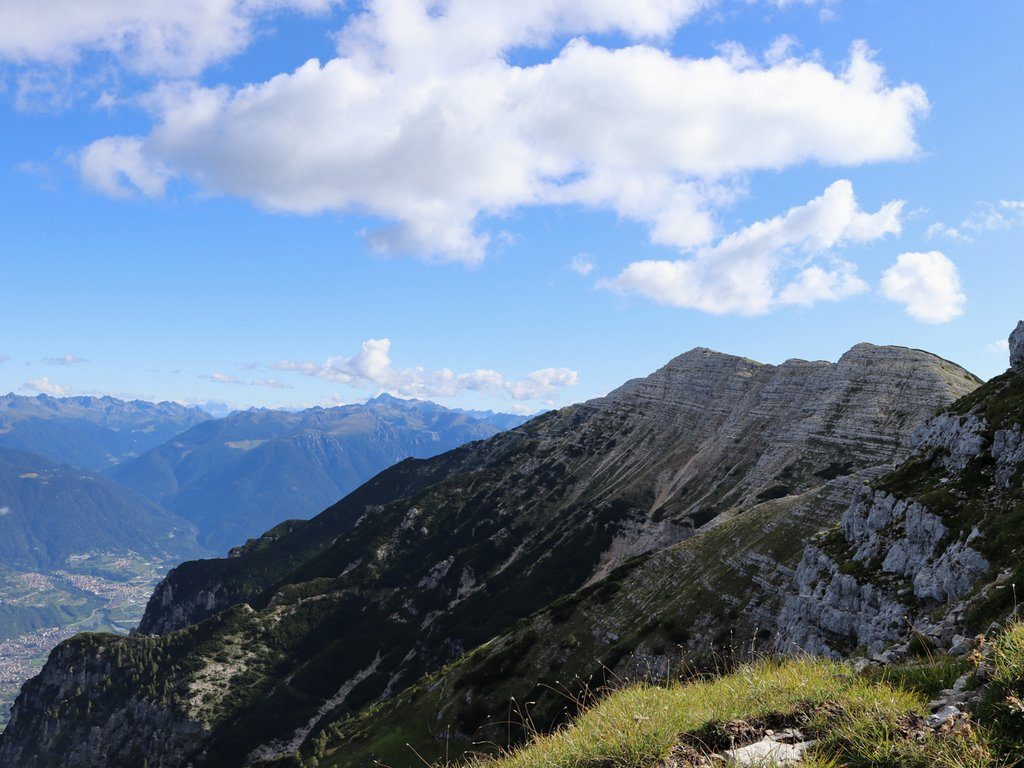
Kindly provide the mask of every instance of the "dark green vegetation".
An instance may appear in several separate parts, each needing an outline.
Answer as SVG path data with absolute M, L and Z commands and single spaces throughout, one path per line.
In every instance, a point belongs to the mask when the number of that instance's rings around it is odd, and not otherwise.
M 69 556 L 91 552 L 126 552 L 167 560 L 178 560 L 201 553 L 195 542 L 195 532 L 190 524 L 106 478 L 73 467 L 57 465 L 39 456 L 9 449 L 0 449 L 0 563 L 9 568 L 24 570 L 52 570 L 67 566 Z
M 0 756 L 39 767 L 60 760 L 62 744 L 79 743 L 100 727 L 106 752 L 135 755 L 141 739 L 161 728 L 169 739 L 149 748 L 152 762 L 182 766 L 201 750 L 208 765 L 242 765 L 248 756 L 290 765 L 322 753 L 330 764 L 357 765 L 371 756 L 400 765 L 414 763 L 404 741 L 422 744 L 429 757 L 441 756 L 446 732 L 461 749 L 489 722 L 506 716 L 510 693 L 527 696 L 547 683 L 633 663 L 662 663 L 682 643 L 713 653 L 728 645 L 740 626 L 765 643 L 757 628 L 810 535 L 835 518 L 858 475 L 900 456 L 905 432 L 977 384 L 966 372 L 924 353 L 861 345 L 835 365 L 794 361 L 776 368 L 699 349 L 687 354 L 647 379 L 631 382 L 607 398 L 544 415 L 515 430 L 426 461 L 408 460 L 386 471 L 311 521 L 280 526 L 227 559 L 184 564 L 156 592 L 141 628 L 162 638 L 78 638 L 60 647 L 41 676 L 30 684 L 0 745 Z M 61 688 L 68 665 L 112 671 L 72 696 Z M 565 703 L 537 702 L 538 722 L 558 723 Z M 54 708 L 67 707 L 51 724 L 46 744 L 32 738 L 39 722 Z
M 561 723 L 587 688 L 599 687 L 621 675 L 646 677 L 707 664 L 772 645 L 773 633 L 761 631 L 761 622 L 769 622 L 808 537 L 836 518 L 842 509 L 830 497 L 834 489 L 824 488 L 797 499 L 765 504 L 675 546 L 626 563 L 604 580 L 561 599 L 394 698 L 354 717 L 342 718 L 323 732 L 319 744 L 324 765 L 359 766 L 376 759 L 391 765 L 410 765 L 408 744 L 432 760 L 445 748 L 451 756 L 479 742 L 507 743 L 527 736 L 521 717 L 509 724 L 509 701 L 529 702 L 530 725 L 545 731 Z M 444 732 L 455 737 L 445 745 L 437 740 Z M 309 755 L 319 754 L 311 744 Z
M 74 465 L 96 473 L 163 443 L 185 430 L 211 418 L 199 408 L 182 406 L 171 402 L 153 403 L 141 401 L 128 402 L 109 397 L 79 397 L 57 398 L 46 395 L 27 397 L 10 394 L 0 397 L 0 447 L 20 450 L 40 455 L 55 463 Z
M 132 461 L 124 463 L 112 471 L 113 478 L 197 525 L 200 544 L 222 553 L 284 520 L 311 517 L 387 467 L 407 457 L 425 458 L 498 433 L 499 426 L 432 403 L 381 396 L 367 403 L 328 409 L 315 408 L 299 412 L 249 410 L 197 426 Z M 500 423 L 513 423 L 521 417 L 508 417 Z M 488 414 L 492 420 L 502 415 Z

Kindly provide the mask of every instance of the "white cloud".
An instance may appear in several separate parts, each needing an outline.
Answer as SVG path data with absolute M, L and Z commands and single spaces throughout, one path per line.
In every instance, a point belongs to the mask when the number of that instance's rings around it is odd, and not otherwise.
M 883 273 L 881 291 L 886 298 L 905 305 L 907 314 L 920 321 L 928 323 L 942 323 L 947 322 L 963 314 L 966 298 L 961 289 L 961 281 L 955 264 L 941 252 L 932 251 L 925 253 L 905 253 L 898 256 L 896 263 Z
M 163 195 L 167 184 L 174 174 L 165 164 L 144 153 L 142 140 L 128 137 L 109 137 L 91 143 L 77 156 L 79 171 L 84 182 L 89 186 L 111 197 L 125 199 L 140 193 L 151 198 L 157 198 Z
M 991 203 L 987 202 L 979 203 L 974 213 L 961 224 L 961 228 L 976 232 L 1007 230 L 1024 224 L 1024 201 L 1002 200 L 997 203 Z
M 632 263 L 605 285 L 621 292 L 635 294 L 669 306 L 697 309 L 715 314 L 760 315 L 781 304 L 809 305 L 822 300 L 837 300 L 863 291 L 867 286 L 856 276 L 853 264 L 838 261 L 827 270 L 818 264 L 806 264 L 807 259 L 850 243 L 861 243 L 900 233 L 903 201 L 893 200 L 874 213 L 861 211 L 850 182 L 842 179 L 829 186 L 821 196 L 778 217 L 755 223 L 722 239 L 716 245 L 699 250 L 692 258 L 677 260 L 646 260 Z M 780 292 L 777 287 L 779 275 L 794 265 L 801 270 Z
M 1000 339 L 989 343 L 986 347 L 986 352 L 997 354 L 1007 354 L 1009 351 L 1009 343 L 1008 339 Z
M 927 229 L 925 234 L 928 239 L 933 239 L 939 237 L 943 237 L 952 240 L 962 242 L 972 242 L 972 238 L 964 234 L 958 228 L 948 226 L 941 221 L 932 223 Z
M 236 377 L 230 374 L 226 374 L 221 372 L 215 372 L 211 374 L 202 374 L 198 377 L 201 378 L 206 379 L 215 383 L 224 384 L 232 384 L 234 385 L 243 383 Z
M 566 368 L 548 368 L 531 372 L 518 381 L 503 382 L 503 386 L 515 400 L 535 400 L 548 397 L 561 389 L 578 385 L 579 379 L 577 372 Z
M 765 0 L 769 4 L 781 9 L 787 8 L 800 5 L 807 6 L 832 6 L 838 4 L 838 0 Z M 757 0 L 748 0 L 748 2 L 753 2 Z
M 11 514 L 13 512 L 9 506 L 0 506 L 0 518 Z
M 836 261 L 832 270 L 827 270 L 817 265 L 813 265 L 802 270 L 792 282 L 783 289 L 779 295 L 779 303 L 809 306 L 821 301 L 837 301 L 868 291 L 868 286 L 856 273 L 856 266 L 846 261 Z
M 50 381 L 48 377 L 43 377 L 27 381 L 23 386 L 24 389 L 56 397 L 64 397 L 71 394 L 71 388 Z
M 0 0 L 0 60 L 22 65 L 72 65 L 90 52 L 109 55 L 139 73 L 175 76 L 195 76 L 205 67 L 244 49 L 252 38 L 259 17 L 282 10 L 294 10 L 307 13 L 323 12 L 333 4 L 330 0 L 113 0 Z
M 448 369 L 431 370 L 421 367 L 397 369 L 392 366 L 390 354 L 390 339 L 371 339 L 364 342 L 356 355 L 349 357 L 332 357 L 321 363 L 285 361 L 269 366 L 276 370 L 296 372 L 328 381 L 354 385 L 371 385 L 380 390 L 407 397 L 450 397 L 465 391 L 481 392 L 522 401 L 547 399 L 557 394 L 560 390 L 577 385 L 579 381 L 578 372 L 565 368 L 550 368 L 534 371 L 517 380 L 510 380 L 496 370 L 480 369 L 467 373 L 456 373 Z
M 571 269 L 578 274 L 585 277 L 590 275 L 593 271 L 595 267 L 593 260 L 588 254 L 581 253 L 574 256 L 570 264 Z
M 43 362 L 49 365 L 65 366 L 85 363 L 89 361 L 75 355 L 63 355 L 65 356 L 44 358 Z
M 294 389 L 291 385 L 272 378 L 270 379 L 253 379 L 250 383 L 251 386 L 263 387 L 277 389 Z
M 9 355 L 1 354 L 0 355 L 0 364 L 7 362 L 11 359 Z
M 840 0 L 764 0 L 769 4 L 781 10 L 784 10 L 796 6 L 801 6 L 819 9 L 819 16 L 822 21 L 830 21 L 836 18 L 836 13 L 835 9 L 839 4 Z M 759 0 L 747 0 L 748 3 L 753 3 Z
M 961 242 L 974 242 L 970 233 L 976 235 L 984 232 L 1008 230 L 1024 225 L 1024 200 L 1004 200 L 997 203 L 987 202 L 976 203 L 975 210 L 956 227 L 948 226 L 942 222 L 935 222 L 928 227 L 926 234 L 929 238 L 942 237 Z
M 157 124 L 148 136 L 104 138 L 115 145 L 83 151 L 83 172 L 91 185 L 122 197 L 130 184 L 146 195 L 160 195 L 171 173 L 187 176 L 204 191 L 239 196 L 271 211 L 310 214 L 331 211 L 368 213 L 386 224 L 366 237 L 375 250 L 474 263 L 484 258 L 490 238 L 485 220 L 525 206 L 576 205 L 614 213 L 647 226 L 653 242 L 683 249 L 704 245 L 716 235 L 715 208 L 734 200 L 746 174 L 812 162 L 833 166 L 905 159 L 916 154 L 915 125 L 929 106 L 923 90 L 914 84 L 891 85 L 865 45 L 856 43 L 845 65 L 834 71 L 812 59 L 788 58 L 768 64 L 733 53 L 704 59 L 676 58 L 663 48 L 641 43 L 610 49 L 576 37 L 550 59 L 528 66 L 511 66 L 507 53 L 519 47 L 543 48 L 557 37 L 618 30 L 635 39 L 670 35 L 705 4 L 695 0 L 641 0 L 637 2 L 542 0 L 508 3 L 501 0 L 370 0 L 339 34 L 339 56 L 324 63 L 313 59 L 292 72 L 239 89 L 185 85 L 160 88 L 148 101 Z
M 767 64 L 774 65 L 784 62 L 788 59 L 792 58 L 794 49 L 798 46 L 798 41 L 793 36 L 784 34 L 775 38 L 769 47 L 765 52 L 764 57 Z

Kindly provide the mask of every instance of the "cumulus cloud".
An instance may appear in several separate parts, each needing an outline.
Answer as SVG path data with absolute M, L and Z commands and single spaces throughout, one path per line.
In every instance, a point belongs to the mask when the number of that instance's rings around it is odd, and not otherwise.
M 890 300 L 904 305 L 908 315 L 922 322 L 935 324 L 947 322 L 963 314 L 966 298 L 961 289 L 961 281 L 955 264 L 941 252 L 933 251 L 925 253 L 913 252 L 899 255 L 895 264 L 882 273 L 881 293 Z
M 590 275 L 593 271 L 595 267 L 593 260 L 588 254 L 582 253 L 575 255 L 570 264 L 571 269 L 578 274 L 585 277 Z
M 182 174 L 206 191 L 243 197 L 268 210 L 304 214 L 332 211 L 365 213 L 384 223 L 366 236 L 373 249 L 476 264 L 485 257 L 490 239 L 486 220 L 525 206 L 572 205 L 611 212 L 646 226 L 653 242 L 683 249 L 704 245 L 716 236 L 716 208 L 735 199 L 743 175 L 802 164 L 851 165 L 907 158 L 917 153 L 916 122 L 929 108 L 923 89 L 913 84 L 891 84 L 865 44 L 856 43 L 844 65 L 834 70 L 811 58 L 764 61 L 731 51 L 705 59 L 676 57 L 644 40 L 670 35 L 706 4 L 695 0 L 578 3 L 574 0 L 446 0 L 369 0 L 339 33 L 339 56 L 325 62 L 312 59 L 294 71 L 241 88 L 182 85 L 161 88 L 148 100 L 156 125 L 146 137 L 110 137 L 82 152 L 83 174 L 91 185 L 121 197 L 129 185 L 145 195 L 160 195 L 171 173 Z M 513 66 L 508 53 L 526 46 L 546 51 L 554 39 L 577 36 L 535 65 Z M 638 42 L 620 47 L 596 45 L 584 35 L 616 31 Z
M 1000 339 L 989 343 L 986 347 L 986 352 L 997 354 L 1007 354 L 1009 351 L 1009 343 L 1008 339 Z
M 158 198 L 163 196 L 168 181 L 173 177 L 174 173 L 168 166 L 145 153 L 141 139 L 128 137 L 109 137 L 91 143 L 76 158 L 81 177 L 85 184 L 111 197 L 124 199 L 132 197 L 139 193 L 149 198 Z
M 550 368 L 534 371 L 517 380 L 509 380 L 500 372 L 488 369 L 479 369 L 466 373 L 456 373 L 448 369 L 430 370 L 422 367 L 396 368 L 392 366 L 389 339 L 371 339 L 363 342 L 358 353 L 349 357 L 332 357 L 321 363 L 285 361 L 269 366 L 276 370 L 296 372 L 328 381 L 354 385 L 372 385 L 378 390 L 409 397 L 450 397 L 463 392 L 478 392 L 507 397 L 521 401 L 547 399 L 557 394 L 560 390 L 577 385 L 579 381 L 578 372 L 565 368 Z
M 806 261 L 846 244 L 867 242 L 900 232 L 903 201 L 893 200 L 872 214 L 861 210 L 850 182 L 842 179 L 829 186 L 822 195 L 775 218 L 759 221 L 726 237 L 713 246 L 699 250 L 692 258 L 676 260 L 646 260 L 632 263 L 605 286 L 627 294 L 635 294 L 668 306 L 696 309 L 715 314 L 763 315 L 780 304 L 810 305 L 820 301 L 834 301 L 865 291 L 867 286 L 856 274 L 853 264 L 836 260 L 826 267 Z M 780 290 L 778 286 L 780 275 L 798 267 L 798 273 Z
M 71 394 L 70 388 L 51 381 L 48 377 L 41 377 L 41 378 L 29 380 L 23 386 L 23 388 L 31 391 L 56 397 L 64 397 Z
M 838 301 L 868 291 L 868 286 L 856 273 L 856 266 L 849 262 L 837 260 L 832 269 L 827 270 L 816 264 L 801 270 L 795 279 L 780 292 L 779 303 L 811 306 L 821 301 Z
M 8 506 L 0 506 L 0 517 L 6 516 L 12 514 L 12 509 Z
M 89 361 L 75 355 L 65 355 L 58 357 L 52 357 L 44 358 L 43 362 L 49 365 L 65 366 L 85 363 Z
M 241 380 L 233 375 L 220 372 L 215 372 L 211 374 L 202 374 L 198 377 L 220 384 L 228 384 L 237 385 L 242 384 Z
M 285 10 L 313 13 L 327 11 L 335 0 L 130 0 L 0 0 L 0 60 L 22 65 L 72 65 L 87 54 L 94 53 L 112 56 L 131 69 L 140 73 L 179 77 L 196 75 L 207 66 L 244 49 L 252 39 L 257 21 L 269 13 Z

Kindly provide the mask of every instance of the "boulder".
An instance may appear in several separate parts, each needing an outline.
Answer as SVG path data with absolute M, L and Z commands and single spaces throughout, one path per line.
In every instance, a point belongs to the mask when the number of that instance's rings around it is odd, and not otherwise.
M 790 744 L 774 740 L 770 735 L 760 741 L 750 745 L 724 752 L 722 756 L 727 766 L 785 766 L 801 764 L 806 751 L 811 746 L 812 742 L 801 742 L 794 744 Z

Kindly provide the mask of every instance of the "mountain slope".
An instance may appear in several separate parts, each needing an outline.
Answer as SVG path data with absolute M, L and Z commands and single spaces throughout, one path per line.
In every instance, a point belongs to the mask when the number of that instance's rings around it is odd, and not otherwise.
M 151 761 L 177 766 L 194 759 L 220 765 L 291 754 L 313 731 L 401 690 L 543 607 L 610 572 L 631 557 L 724 532 L 745 506 L 795 505 L 846 475 L 905 456 L 909 434 L 935 410 L 978 385 L 963 369 L 923 352 L 859 345 L 835 364 L 794 361 L 772 367 L 699 349 L 681 356 L 647 379 L 631 382 L 608 397 L 545 415 L 516 430 L 427 461 L 403 461 L 308 523 L 283 526 L 227 560 L 184 564 L 155 593 L 141 629 L 173 634 L 118 640 L 101 636 L 72 641 L 55 652 L 42 676 L 27 686 L 0 747 L 32 767 L 70 758 L 60 743 L 82 744 L 68 765 L 95 765 L 98 756 L 85 732 L 94 727 L 107 752 L 127 758 L 147 750 Z M 24 740 L 39 728 L 38 713 L 55 705 L 61 714 L 32 748 Z M 820 523 L 812 521 L 782 537 L 794 560 L 804 535 Z M 84 670 L 79 694 L 70 694 L 63 682 L 69 663 Z
M 9 394 L 0 398 L 0 447 L 16 449 L 37 454 L 57 463 L 79 466 L 94 472 L 103 470 L 127 458 L 137 455 L 210 418 L 202 409 L 166 402 L 124 401 L 109 397 L 79 397 L 57 398 L 46 395 L 30 397 Z
M 758 505 L 677 546 L 629 562 L 604 581 L 557 602 L 371 711 L 339 718 L 307 743 L 307 755 L 318 754 L 321 766 L 356 766 L 376 758 L 392 765 L 412 764 L 407 743 L 429 759 L 458 753 L 472 742 L 501 742 L 516 731 L 502 717 L 511 699 L 530 702 L 531 722 L 542 730 L 563 718 L 567 698 L 580 682 L 604 675 L 664 674 L 669 668 L 728 656 L 735 647 L 841 656 L 860 651 L 886 663 L 909 654 L 912 637 L 925 646 L 963 654 L 969 638 L 1016 613 L 1016 585 L 1024 579 L 1024 436 L 1024 354 L 1019 354 L 1011 371 L 985 384 L 921 426 L 912 438 L 915 454 L 894 472 L 880 475 L 877 470 L 837 480 L 807 494 Z M 1024 348 L 1024 323 L 1013 339 Z M 439 733 L 453 739 L 441 745 Z
M 41 457 L 21 451 L 0 448 L 0 560 L 6 567 L 23 570 L 51 570 L 67 566 L 68 557 L 86 552 L 134 552 L 140 555 L 164 559 L 179 559 L 199 554 L 194 529 L 187 523 L 106 478 L 72 467 L 58 465 Z
M 407 457 L 429 457 L 498 433 L 498 427 L 430 402 L 400 399 L 383 395 L 364 404 L 325 409 L 315 408 L 299 412 L 249 410 L 199 425 L 138 458 L 116 467 L 111 477 L 197 524 L 201 543 L 217 551 L 225 551 L 286 519 L 307 518 L 344 496 L 382 470 Z

